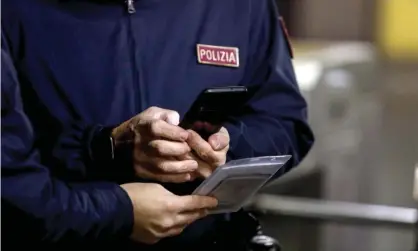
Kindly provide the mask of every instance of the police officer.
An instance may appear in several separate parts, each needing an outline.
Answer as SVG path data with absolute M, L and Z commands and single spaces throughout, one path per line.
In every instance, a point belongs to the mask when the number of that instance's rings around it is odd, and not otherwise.
M 290 153 L 293 157 L 287 169 L 299 163 L 311 147 L 313 137 L 306 121 L 306 104 L 298 89 L 291 62 L 291 50 L 273 0 L 197 0 L 140 0 L 136 1 L 56 0 L 7 0 L 2 2 L 2 48 L 11 58 L 11 64 L 16 70 L 24 106 L 2 125 L 2 210 L 11 220 L 2 226 L 8 229 L 6 239 L 19 241 L 13 244 L 34 244 L 55 242 L 76 245 L 87 242 L 98 247 L 109 242 L 123 246 L 131 240 L 135 243 L 162 250 L 178 248 L 187 249 L 215 242 L 219 236 L 218 226 L 228 224 L 229 216 L 219 215 L 204 217 L 207 209 L 216 205 L 214 199 L 176 196 L 158 184 L 177 183 L 189 183 L 197 178 L 205 178 L 217 167 L 228 159 Z M 233 118 L 206 141 L 193 131 L 185 131 L 177 125 L 181 117 L 203 88 L 223 85 L 244 85 L 254 90 L 254 95 L 240 115 Z
M 86 224 L 80 221 L 88 220 L 92 227 L 99 228 L 104 227 L 122 231 L 125 218 L 132 214 L 132 209 L 123 211 L 124 207 L 119 208 L 118 204 L 128 204 L 135 203 L 134 208 L 141 208 L 135 212 L 135 219 L 134 230 L 131 234 L 132 238 L 147 243 L 155 243 L 158 238 L 180 233 L 184 227 L 191 222 L 206 215 L 206 210 L 216 206 L 216 199 L 203 196 L 176 196 L 157 184 L 130 183 L 119 186 L 111 183 L 85 182 L 81 184 L 75 184 L 50 176 L 47 167 L 42 165 L 39 160 L 39 152 L 34 147 L 34 141 L 33 128 L 23 110 L 17 78 L 11 61 L 7 54 L 2 50 L 1 64 L 2 68 L 2 172 L 2 199 L 6 202 L 2 205 L 6 212 L 3 219 L 8 227 L 6 243 L 30 239 L 45 238 L 49 241 L 57 241 L 66 235 L 81 234 L 85 229 Z M 110 239 L 115 238 L 111 234 L 119 235 L 119 232 L 111 232 L 103 235 Z M 24 221 L 20 218 L 28 214 L 32 217 Z M 130 233 L 131 229 L 126 229 L 126 233 Z M 43 220 L 36 223 L 37 218 Z M 15 222 L 23 222 L 22 226 Z M 91 239 L 87 235 L 82 238 Z M 76 240 L 81 236 L 74 236 Z M 37 181 L 36 185 L 30 184 Z M 124 195 L 124 189 L 128 196 Z

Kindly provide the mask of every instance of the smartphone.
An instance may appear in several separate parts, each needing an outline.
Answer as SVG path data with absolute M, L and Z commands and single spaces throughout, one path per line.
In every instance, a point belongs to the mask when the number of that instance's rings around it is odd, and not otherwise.
M 220 129 L 223 123 L 227 121 L 228 117 L 236 115 L 240 113 L 250 97 L 249 91 L 243 86 L 229 86 L 225 87 L 221 87 L 209 88 L 202 91 L 192 105 L 184 117 L 180 124 L 180 126 L 186 129 L 192 129 L 199 133 L 202 137 L 206 138 Z

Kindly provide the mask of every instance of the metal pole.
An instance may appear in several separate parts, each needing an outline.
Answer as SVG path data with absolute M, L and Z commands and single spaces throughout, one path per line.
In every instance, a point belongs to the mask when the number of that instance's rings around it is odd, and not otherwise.
M 415 227 L 418 217 L 418 210 L 414 208 L 408 208 L 388 206 L 354 203 L 319 200 L 302 198 L 296 198 L 290 197 L 262 194 L 255 197 L 250 206 L 257 211 L 292 216 L 320 219 L 334 221 L 344 221 L 349 223 L 362 224 L 385 224 L 391 226 L 412 228 Z
M 418 162 L 415 166 L 414 176 L 413 197 L 413 198 L 417 206 L 418 198 Z M 414 251 L 418 251 L 418 222 L 416 222 L 414 226 L 415 240 L 414 247 Z

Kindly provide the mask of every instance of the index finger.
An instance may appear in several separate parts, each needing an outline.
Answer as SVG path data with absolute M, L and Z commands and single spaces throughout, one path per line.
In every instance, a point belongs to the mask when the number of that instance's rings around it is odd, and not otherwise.
M 207 196 L 193 195 L 189 195 L 185 196 L 181 196 L 180 195 L 179 200 L 180 205 L 181 203 L 180 212 L 187 212 L 205 209 L 209 209 L 214 208 L 218 205 L 218 202 L 216 198 Z
M 152 120 L 161 119 L 169 123 L 174 125 L 178 125 L 180 116 L 177 112 L 172 110 L 160 108 L 161 107 L 152 106 L 154 107 L 150 107 L 138 115 L 140 116 L 142 120 Z
M 189 136 L 187 140 L 187 142 L 189 145 L 201 159 L 205 161 L 210 163 L 217 162 L 218 158 L 211 145 L 206 141 L 198 134 L 194 131 L 193 130 L 189 130 Z
M 139 124 L 139 130 L 146 130 L 148 135 L 152 137 L 153 138 L 161 138 L 174 141 L 184 141 L 188 139 L 189 133 L 184 129 L 178 126 L 170 124 L 168 122 L 158 119 L 160 120 L 149 120 Z

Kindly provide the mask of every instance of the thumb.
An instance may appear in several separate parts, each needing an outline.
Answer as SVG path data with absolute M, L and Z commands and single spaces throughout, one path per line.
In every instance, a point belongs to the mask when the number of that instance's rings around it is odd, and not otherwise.
M 224 128 L 220 128 L 222 129 L 218 132 L 210 136 L 208 140 L 209 143 L 215 151 L 218 151 L 223 149 L 229 145 L 230 140 L 229 135 L 226 129 Z
M 187 196 L 183 196 L 177 197 L 181 200 L 179 200 L 181 207 L 181 212 L 185 212 L 198 210 L 205 209 L 215 208 L 218 204 L 218 200 L 215 198 L 206 196 L 192 195 L 185 195 Z

